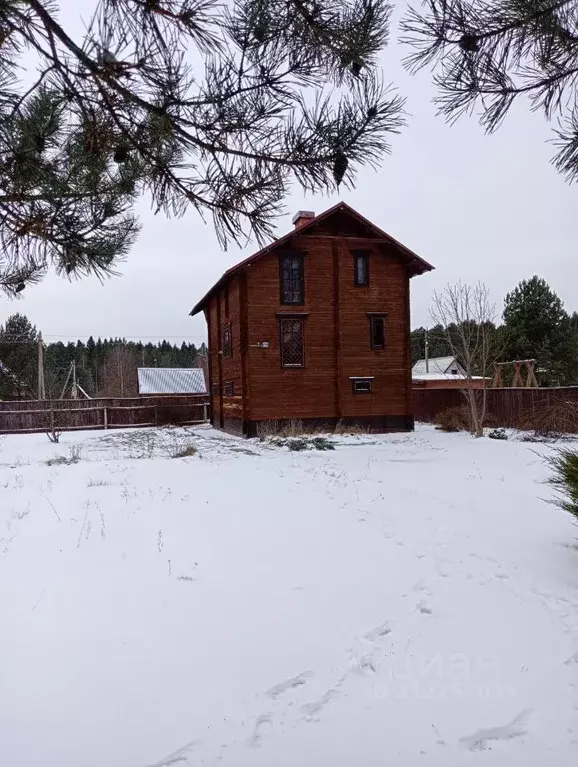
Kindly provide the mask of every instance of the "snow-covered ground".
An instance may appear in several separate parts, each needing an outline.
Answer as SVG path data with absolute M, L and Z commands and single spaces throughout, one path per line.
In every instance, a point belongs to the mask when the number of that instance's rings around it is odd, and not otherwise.
M 551 490 L 542 483 L 548 472 L 539 454 L 547 447 L 445 434 L 420 426 L 415 434 L 340 438 L 335 452 L 292 453 L 254 441 L 243 441 L 203 428 L 193 430 L 199 455 L 178 460 L 167 457 L 192 438 L 175 429 L 156 440 L 152 431 L 67 434 L 54 446 L 42 435 L 8 437 L 0 443 L 0 765 L 8 767 L 155 767 L 213 765 L 228 767 L 364 767 L 575 766 L 578 762 L 578 532 L 566 515 L 544 502 Z M 71 465 L 45 464 L 54 455 L 71 457 L 70 446 L 81 444 L 80 461 Z

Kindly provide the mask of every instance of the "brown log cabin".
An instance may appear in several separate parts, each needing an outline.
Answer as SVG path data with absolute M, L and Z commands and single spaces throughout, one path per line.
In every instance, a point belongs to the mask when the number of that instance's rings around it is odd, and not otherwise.
M 276 424 L 279 428 L 293 420 L 301 421 L 304 429 L 356 425 L 375 432 L 413 430 L 411 391 L 410 309 L 409 278 L 430 271 L 433 267 L 343 202 L 318 215 L 303 210 L 295 216 L 293 230 L 227 271 L 190 312 L 192 316 L 203 310 L 208 324 L 209 352 L 209 373 L 213 426 L 252 437 Z

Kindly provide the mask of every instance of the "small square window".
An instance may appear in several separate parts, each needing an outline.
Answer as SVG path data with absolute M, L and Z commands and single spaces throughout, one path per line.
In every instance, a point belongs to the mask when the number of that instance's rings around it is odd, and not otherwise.
M 222 357 L 227 358 L 232 357 L 232 328 L 230 322 L 223 328 L 222 343 Z
M 370 316 L 370 345 L 372 350 L 381 350 L 385 349 L 386 336 L 385 335 L 385 315 Z
M 225 381 L 223 384 L 223 396 L 230 397 L 234 396 L 234 382 L 232 381 Z
M 369 251 L 363 250 L 359 250 L 357 251 L 353 251 L 354 259 L 354 284 L 357 286 L 369 286 Z
M 371 393 L 372 389 L 372 379 L 367 378 L 367 379 L 360 378 L 354 379 L 352 381 L 353 390 L 354 394 Z

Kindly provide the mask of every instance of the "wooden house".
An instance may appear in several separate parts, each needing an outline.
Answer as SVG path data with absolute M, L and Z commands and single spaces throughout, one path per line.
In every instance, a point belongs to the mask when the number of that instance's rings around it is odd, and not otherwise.
M 192 316 L 203 310 L 208 324 L 209 350 L 209 373 L 213 426 L 249 436 L 259 433 L 260 425 L 300 420 L 304 427 L 330 428 L 338 423 L 359 425 L 374 431 L 412 430 L 409 279 L 432 269 L 431 265 L 342 202 L 319 215 L 301 210 L 294 218 L 294 229 L 227 271 L 190 312 Z

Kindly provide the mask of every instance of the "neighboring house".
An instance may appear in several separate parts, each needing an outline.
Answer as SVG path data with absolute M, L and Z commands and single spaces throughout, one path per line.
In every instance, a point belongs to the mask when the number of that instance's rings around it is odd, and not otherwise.
M 338 423 L 362 425 L 374 431 L 412 430 L 409 279 L 434 268 L 343 202 L 319 215 L 302 211 L 295 216 L 293 230 L 227 271 L 191 311 L 191 316 L 204 311 L 209 331 L 209 373 L 213 425 L 252 437 L 263 427 L 267 428 L 295 419 L 302 421 L 304 427 L 330 427 Z
M 462 389 L 467 388 L 484 388 L 484 380 L 490 381 L 481 376 L 473 376 L 468 380 L 466 371 L 453 355 L 445 357 L 433 358 L 427 360 L 423 359 L 416 362 L 412 369 L 412 382 L 414 387 L 433 389 L 448 388 Z
M 204 373 L 201 368 L 138 368 L 138 387 L 139 395 L 163 395 L 206 394 L 207 390 Z

